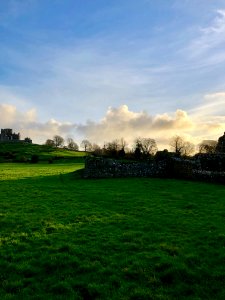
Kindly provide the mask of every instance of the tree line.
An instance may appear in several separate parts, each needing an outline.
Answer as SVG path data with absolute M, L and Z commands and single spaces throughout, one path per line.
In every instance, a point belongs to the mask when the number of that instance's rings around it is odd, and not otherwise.
M 138 159 L 141 158 L 147 158 L 155 155 L 158 150 L 157 145 L 155 139 L 149 138 L 145 138 L 139 137 L 134 140 L 132 148 L 128 148 L 128 144 L 124 138 L 118 139 L 112 140 L 114 141 L 104 143 L 104 146 L 102 147 L 95 143 L 91 143 L 88 139 L 84 139 L 79 145 L 71 138 L 64 139 L 61 135 L 56 135 L 51 139 L 46 139 L 45 145 L 52 147 L 63 147 L 70 150 L 79 151 L 80 148 L 86 152 L 92 152 L 96 155 L 105 155 L 114 157 L 118 156 L 119 157 L 132 156 Z M 176 135 L 171 138 L 169 144 L 170 148 L 169 150 L 173 152 L 178 156 L 190 156 L 196 152 L 201 153 L 214 153 L 218 151 L 218 143 L 215 141 L 204 141 L 197 146 L 197 152 L 195 145 L 189 141 L 185 140 L 183 137 Z M 168 151 L 167 149 L 164 150 Z

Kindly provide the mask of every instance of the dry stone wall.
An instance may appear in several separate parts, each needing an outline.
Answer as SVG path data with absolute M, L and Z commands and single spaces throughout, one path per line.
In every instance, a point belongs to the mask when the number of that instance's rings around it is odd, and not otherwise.
M 209 156 L 196 157 L 191 159 L 187 159 L 172 157 L 158 161 L 153 160 L 148 162 L 123 162 L 118 160 L 99 157 L 87 157 L 85 163 L 85 169 L 83 174 L 84 178 L 105 178 L 128 177 L 158 177 L 171 178 L 186 179 L 208 181 L 212 182 L 225 183 L 225 172 L 223 163 L 225 159 L 225 157 L 218 156 Z M 216 171 L 214 165 L 220 166 Z M 207 165 L 205 161 L 209 161 L 212 163 Z M 207 167 L 205 166 L 211 166 L 211 168 Z
M 118 161 L 120 160 L 108 159 L 104 158 L 88 157 L 85 162 L 85 166 L 84 175 L 85 178 L 101 178 L 124 177 L 146 177 L 163 176 L 164 168 L 162 162 L 160 165 L 153 162 L 127 162 L 129 163 Z

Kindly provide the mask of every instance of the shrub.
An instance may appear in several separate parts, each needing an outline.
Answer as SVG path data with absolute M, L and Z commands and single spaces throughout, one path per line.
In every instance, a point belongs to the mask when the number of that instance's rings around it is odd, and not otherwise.
M 31 163 L 38 163 L 39 159 L 39 156 L 35 154 L 31 156 Z
M 18 162 L 27 162 L 28 160 L 26 156 L 23 155 L 18 158 Z

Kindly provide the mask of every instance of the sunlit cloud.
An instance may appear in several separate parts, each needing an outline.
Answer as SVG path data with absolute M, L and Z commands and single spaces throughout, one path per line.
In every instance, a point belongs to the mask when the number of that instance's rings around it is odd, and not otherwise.
M 157 142 L 160 148 L 164 148 L 168 147 L 169 141 L 173 135 L 180 135 L 196 144 L 200 143 L 204 139 L 218 139 L 225 127 L 225 117 L 217 115 L 218 109 L 210 115 L 208 110 L 204 116 L 204 111 L 205 107 L 200 108 L 200 107 L 190 113 L 180 109 L 177 110 L 173 113 L 167 113 L 155 115 L 155 116 L 143 111 L 141 112 L 131 112 L 126 104 L 117 108 L 109 108 L 104 118 L 98 122 L 89 122 L 83 125 L 79 125 L 77 129 L 80 132 L 91 140 L 99 143 L 118 138 L 125 138 L 130 145 L 137 136 L 154 138 Z M 217 108 L 221 103 L 219 98 L 224 94 L 220 92 L 217 96 Z M 216 95 L 206 95 L 206 99 L 216 97 Z
M 217 140 L 220 135 L 225 131 L 225 115 L 220 112 L 220 108 L 224 106 L 225 96 L 224 92 L 205 95 L 202 100 L 202 106 L 199 106 L 189 112 L 178 108 L 175 112 L 167 112 L 155 115 L 144 111 L 134 112 L 125 104 L 118 107 L 109 107 L 105 114 L 99 121 L 89 120 L 83 123 L 78 123 L 64 122 L 53 119 L 43 122 L 39 119 L 36 108 L 28 110 L 22 112 L 12 105 L 8 104 L 0 104 L 0 126 L 3 128 L 8 127 L 21 132 L 22 136 L 30 136 L 34 142 L 43 143 L 49 138 L 51 138 L 56 134 L 61 134 L 64 138 L 73 137 L 76 141 L 80 141 L 84 138 L 88 138 L 91 142 L 100 144 L 102 146 L 106 142 L 116 139 L 124 138 L 132 148 L 134 139 L 138 137 L 144 137 L 156 139 L 159 149 L 168 148 L 169 142 L 172 136 L 179 135 L 196 144 L 200 143 L 202 140 L 213 139 Z
M 18 110 L 15 106 L 7 104 L 0 104 L 0 128 L 11 128 L 15 131 L 21 133 L 21 137 L 24 138 L 27 136 L 31 138 L 35 143 L 45 143 L 46 139 L 51 138 L 55 135 L 58 134 L 62 135 L 66 137 L 70 135 L 72 130 L 77 126 L 68 122 L 59 122 L 53 119 L 51 119 L 45 122 L 40 122 L 37 115 L 36 109 L 34 108 L 27 111 L 23 111 Z

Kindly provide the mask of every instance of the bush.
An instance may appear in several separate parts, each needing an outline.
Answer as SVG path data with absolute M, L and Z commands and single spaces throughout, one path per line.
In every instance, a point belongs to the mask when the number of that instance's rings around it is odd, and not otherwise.
M 28 160 L 26 156 L 21 156 L 18 158 L 18 162 L 27 162 Z
M 173 155 L 174 157 L 174 153 L 170 152 L 166 149 L 162 151 L 157 151 L 154 157 L 155 160 L 158 161 L 167 160 L 171 158 Z
M 39 156 L 35 154 L 31 156 L 31 163 L 38 163 L 39 159 Z

